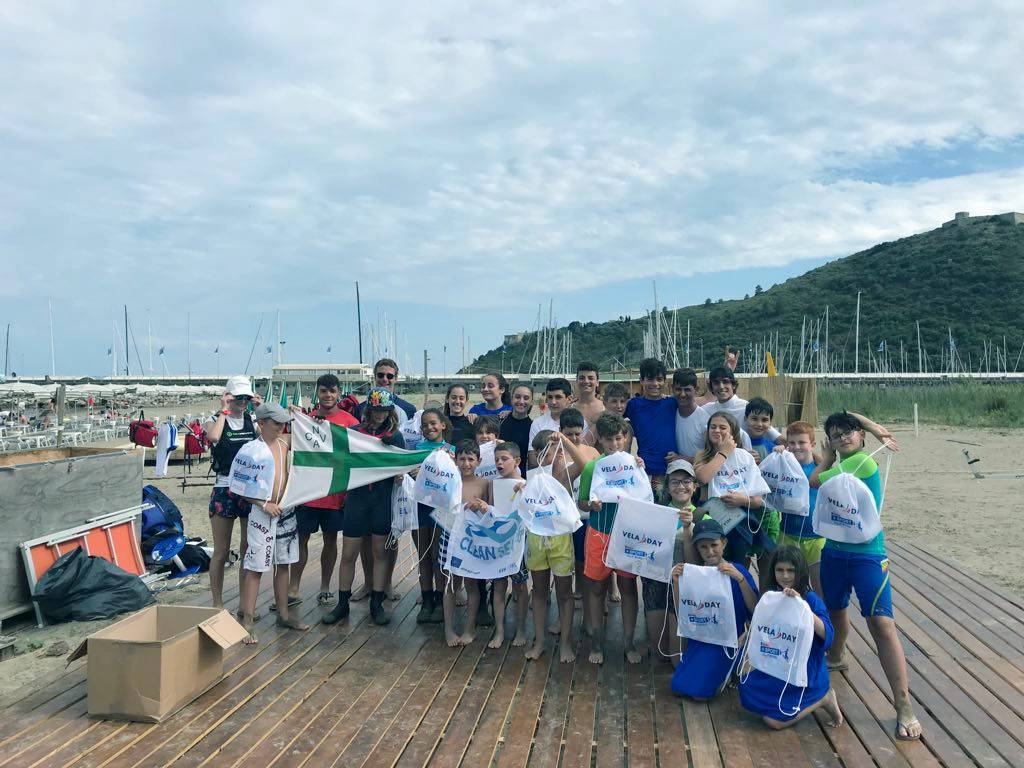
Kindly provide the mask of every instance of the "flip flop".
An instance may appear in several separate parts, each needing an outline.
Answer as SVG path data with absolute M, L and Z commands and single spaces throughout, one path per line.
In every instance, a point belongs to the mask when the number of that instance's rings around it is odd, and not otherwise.
M 915 725 L 920 725 L 920 721 L 916 717 L 908 721 L 903 722 L 897 721 L 897 725 L 894 733 L 896 739 L 902 741 L 917 741 L 920 739 L 920 735 L 914 736 L 900 736 L 900 730 L 903 729 L 909 731 L 910 728 Z
M 289 597 L 287 602 L 288 608 L 299 605 L 302 601 L 302 598 L 295 596 L 297 597 Z M 269 611 L 276 612 L 277 608 L 276 601 L 269 604 Z
M 243 612 L 239 610 L 235 612 L 235 616 L 239 621 L 243 620 L 244 616 Z M 263 615 L 257 612 L 253 616 L 254 623 L 258 621 L 263 618 Z

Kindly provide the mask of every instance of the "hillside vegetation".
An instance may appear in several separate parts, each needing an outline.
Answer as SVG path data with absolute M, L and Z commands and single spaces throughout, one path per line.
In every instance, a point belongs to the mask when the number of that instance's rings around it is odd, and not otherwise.
M 901 339 L 909 370 L 917 370 L 916 320 L 920 322 L 922 345 L 929 357 L 928 370 L 939 370 L 940 352 L 948 349 L 948 329 L 952 329 L 958 356 L 969 370 L 978 370 L 985 340 L 1002 348 L 1005 335 L 1009 370 L 1013 370 L 1024 335 L 1024 226 L 991 217 L 884 243 L 832 262 L 743 299 L 708 301 L 676 310 L 680 345 L 684 344 L 687 319 L 691 324 L 691 364 L 699 368 L 702 338 L 705 367 L 719 362 L 726 344 L 742 349 L 740 370 L 746 370 L 751 345 L 762 344 L 768 335 L 777 333 L 790 370 L 794 370 L 804 316 L 809 322 L 823 316 L 829 306 L 829 357 L 831 370 L 854 371 L 854 321 L 857 293 L 861 291 L 860 371 L 867 371 L 879 364 L 878 344 L 885 340 L 890 365 L 897 367 Z M 572 368 L 578 360 L 594 360 L 603 370 L 636 363 L 642 356 L 646 317 L 584 323 L 574 322 L 565 327 L 572 333 Z M 504 350 L 504 369 L 528 371 L 536 342 L 532 331 L 520 343 L 496 348 L 474 360 L 465 372 L 500 369 Z M 990 368 L 995 369 L 994 354 L 990 353 Z

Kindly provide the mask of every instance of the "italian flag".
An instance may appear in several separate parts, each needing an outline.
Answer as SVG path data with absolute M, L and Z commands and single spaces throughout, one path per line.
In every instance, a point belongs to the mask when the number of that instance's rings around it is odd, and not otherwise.
M 376 438 L 326 421 L 315 420 L 303 414 L 293 412 L 291 427 L 291 469 L 281 506 L 287 508 L 387 479 L 407 472 L 420 465 L 433 450 L 406 450 L 386 445 Z

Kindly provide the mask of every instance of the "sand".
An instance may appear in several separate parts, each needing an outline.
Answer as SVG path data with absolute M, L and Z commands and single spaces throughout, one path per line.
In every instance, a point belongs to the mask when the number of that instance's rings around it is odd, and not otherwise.
M 892 540 L 913 543 L 950 557 L 1020 594 L 1024 594 L 1024 528 L 1016 523 L 1024 518 L 1024 468 L 1019 460 L 1020 445 L 1024 445 L 1024 431 L 987 431 L 928 426 L 916 438 L 911 427 L 893 430 L 903 450 L 893 456 L 882 516 L 887 535 Z M 0 701 L 27 685 L 36 686 L 62 670 L 65 656 L 48 657 L 43 654 L 55 643 L 64 642 L 72 650 L 82 638 L 110 622 L 69 623 L 38 629 L 26 619 L 17 625 L 4 627 L 6 635 L 15 630 L 20 655 L 0 666 Z M 151 465 L 146 468 L 147 482 L 154 482 L 180 506 L 188 536 L 211 537 L 207 509 L 211 478 L 207 478 L 209 460 L 205 460 L 188 475 L 190 485 L 181 491 L 181 466 L 172 462 L 170 477 L 153 481 Z M 192 602 L 209 605 L 205 573 L 197 586 L 159 595 L 160 602 Z M 977 462 L 971 467 L 987 476 L 975 479 L 962 452 L 966 449 Z M 236 577 L 230 570 L 225 581 L 230 585 Z

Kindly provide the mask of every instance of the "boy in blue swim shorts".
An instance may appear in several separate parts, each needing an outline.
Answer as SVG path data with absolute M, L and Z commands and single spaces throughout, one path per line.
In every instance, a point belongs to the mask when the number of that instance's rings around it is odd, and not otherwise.
M 845 642 L 851 628 L 847 611 L 852 593 L 856 593 L 860 608 L 876 646 L 880 662 L 891 687 L 897 715 L 896 738 L 900 740 L 920 739 L 922 728 L 914 713 L 909 694 L 908 677 L 904 653 L 898 637 L 893 616 L 889 563 L 885 547 L 884 532 L 880 531 L 872 540 L 861 543 L 846 543 L 826 539 L 820 562 L 820 577 L 824 600 L 835 630 L 835 636 L 827 657 L 829 670 L 840 671 L 849 668 L 845 658 Z M 894 451 L 899 448 L 887 430 L 855 414 L 844 411 L 830 415 L 824 424 L 827 442 L 822 451 L 823 459 L 810 477 L 810 486 L 815 489 L 841 472 L 851 473 L 865 484 L 872 494 L 878 509 L 882 508 L 882 485 L 878 465 L 865 450 L 865 427 Z

